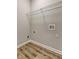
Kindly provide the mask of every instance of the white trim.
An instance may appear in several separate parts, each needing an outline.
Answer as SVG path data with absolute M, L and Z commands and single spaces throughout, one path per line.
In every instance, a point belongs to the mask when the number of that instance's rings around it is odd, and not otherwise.
M 43 47 L 49 50 L 59 54 L 62 55 L 62 52 L 61 51 L 51 47 L 45 45 L 33 40 L 29 40 L 25 42 L 17 46 L 19 47 L 16 48 L 19 48 L 24 45 L 29 43 L 30 42 Z
M 31 42 L 31 40 L 27 40 L 29 41 L 26 41 L 18 45 L 17 48 L 19 48 L 26 44 L 29 44 L 27 43 Z
M 45 45 L 40 43 L 33 40 L 30 41 L 35 44 L 43 47 L 49 50 L 59 54 L 62 55 L 62 52 L 61 51 L 51 47 Z

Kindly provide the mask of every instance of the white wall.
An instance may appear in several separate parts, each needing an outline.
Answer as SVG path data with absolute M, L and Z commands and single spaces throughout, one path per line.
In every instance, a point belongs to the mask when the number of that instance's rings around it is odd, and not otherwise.
M 30 12 L 30 0 L 17 0 L 17 44 L 19 44 L 23 42 L 28 40 L 27 37 L 28 34 L 29 36 L 29 20 L 27 16 L 26 17 L 26 13 Z
M 32 22 L 31 26 L 32 26 L 31 30 L 32 32 L 31 39 L 32 39 L 39 42 L 44 44 L 50 46 L 59 50 L 62 50 L 62 36 L 61 38 L 62 34 L 62 14 L 61 10 L 62 12 L 61 8 L 56 12 L 58 13 L 52 14 L 54 12 L 50 12 L 51 14 L 47 16 L 46 14 L 48 14 L 48 12 L 43 13 L 45 14 L 45 19 L 43 19 L 43 15 L 40 13 L 36 15 L 32 16 Z M 32 11 L 34 11 L 49 5 L 52 4 L 53 4 L 59 1 L 60 0 L 32 0 Z M 56 24 L 56 30 L 54 31 L 48 31 L 48 24 L 52 24 L 52 23 Z M 34 34 L 33 31 L 37 32 Z
M 32 11 L 35 10 L 37 10 L 44 7 L 57 2 L 62 0 L 32 0 L 32 5 L 31 3 L 32 7 Z

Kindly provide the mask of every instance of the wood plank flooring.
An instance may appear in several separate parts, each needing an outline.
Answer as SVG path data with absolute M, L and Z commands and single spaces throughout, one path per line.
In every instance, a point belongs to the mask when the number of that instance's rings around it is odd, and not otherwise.
M 32 43 L 27 43 L 29 44 L 26 44 L 21 47 L 17 49 L 17 59 L 62 59 L 61 55 L 58 54 L 48 50 L 44 48 Z

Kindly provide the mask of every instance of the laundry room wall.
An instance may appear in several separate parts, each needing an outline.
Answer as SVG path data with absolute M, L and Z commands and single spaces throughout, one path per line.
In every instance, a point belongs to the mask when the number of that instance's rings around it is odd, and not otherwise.
M 32 5 L 31 3 L 32 9 L 32 11 L 37 10 L 44 7 L 49 5 L 52 4 L 56 3 L 57 2 L 62 0 L 31 0 Z
M 30 0 L 17 0 L 17 44 L 19 44 L 23 42 L 28 40 L 27 36 L 29 35 L 29 20 L 27 14 L 28 13 L 30 12 Z
M 43 15 L 42 13 L 39 9 L 47 6 L 58 2 L 62 0 L 32 0 L 31 4 L 32 3 L 31 5 L 32 7 L 31 11 L 33 11 L 37 13 L 36 15 L 32 15 L 31 24 L 31 39 L 46 45 L 59 50 L 61 51 L 62 49 L 62 8 L 60 8 L 56 10 L 49 11 L 43 12 Z M 55 28 L 56 26 L 55 31 L 49 30 L 48 29 L 48 25 L 50 24 L 55 24 Z M 40 11 L 35 11 L 38 10 Z

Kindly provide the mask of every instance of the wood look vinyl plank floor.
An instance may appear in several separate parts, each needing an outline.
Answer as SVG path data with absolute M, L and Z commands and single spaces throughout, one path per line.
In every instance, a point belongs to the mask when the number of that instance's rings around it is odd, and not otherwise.
M 50 51 L 44 48 L 39 46 L 32 43 L 27 43 L 29 44 L 26 44 L 23 46 L 17 49 L 17 59 L 62 59 L 61 56 L 60 56 L 56 54 L 51 53 Z

